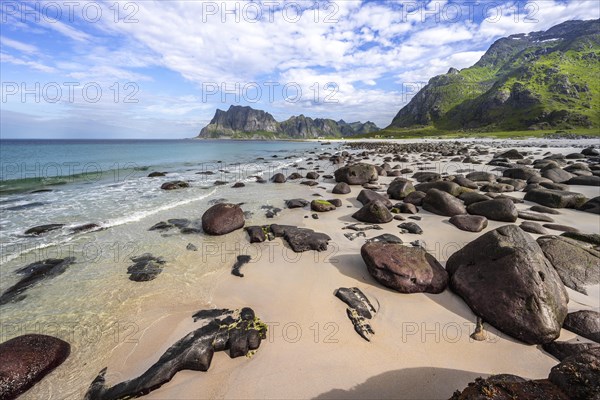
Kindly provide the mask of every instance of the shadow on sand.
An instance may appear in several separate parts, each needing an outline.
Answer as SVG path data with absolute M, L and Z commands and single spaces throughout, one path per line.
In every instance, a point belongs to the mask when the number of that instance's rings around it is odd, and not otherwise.
M 391 371 L 374 376 L 348 390 L 334 389 L 319 395 L 313 399 L 424 399 L 447 399 L 451 397 L 455 390 L 461 390 L 478 377 L 482 376 L 486 377 L 489 375 L 474 372 L 442 368 L 426 367 L 410 368 Z

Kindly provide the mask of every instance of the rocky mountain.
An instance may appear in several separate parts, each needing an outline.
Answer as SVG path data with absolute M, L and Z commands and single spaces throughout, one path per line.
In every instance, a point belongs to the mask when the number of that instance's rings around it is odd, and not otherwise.
M 261 110 L 257 110 L 247 106 L 232 106 L 226 111 L 217 109 L 215 115 L 209 124 L 200 131 L 199 138 L 253 138 L 257 139 L 270 138 L 293 138 L 302 139 L 324 137 L 339 137 L 350 136 L 373 132 L 380 129 L 370 121 L 364 123 L 359 122 L 347 123 L 343 120 L 337 121 L 319 118 L 314 119 L 303 115 L 294 116 L 282 122 L 277 122 L 271 114 Z
M 553 27 L 546 31 L 514 35 L 497 40 L 474 66 L 459 71 L 452 68 L 445 74 L 434 77 L 398 113 L 388 128 L 413 128 L 421 126 L 433 126 L 439 129 L 454 130 L 470 129 L 481 130 L 518 130 L 600 126 L 600 20 L 568 21 Z

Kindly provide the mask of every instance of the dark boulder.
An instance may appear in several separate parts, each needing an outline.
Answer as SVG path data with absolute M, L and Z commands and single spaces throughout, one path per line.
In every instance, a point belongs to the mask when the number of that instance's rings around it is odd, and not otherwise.
M 403 200 L 405 203 L 409 203 L 414 205 L 417 206 L 421 206 L 422 202 L 426 195 L 426 193 L 418 191 L 414 191 L 407 195 Z
M 363 163 L 360 163 L 340 168 L 335 171 L 334 174 L 336 182 L 344 182 L 350 185 L 360 185 L 378 180 L 379 175 L 374 165 Z
M 541 175 L 545 178 L 549 179 L 555 183 L 565 183 L 575 176 L 560 168 L 550 168 L 548 169 L 542 170 Z
M 524 197 L 524 200 L 533 202 L 551 208 L 580 208 L 587 200 L 583 194 L 574 192 L 546 189 L 534 189 L 527 192 Z
M 534 239 L 515 225 L 507 225 L 487 233 L 469 243 L 450 257 L 446 265 L 446 269 L 450 275 L 450 285 L 454 292 L 464 299 L 476 314 L 498 329 L 524 342 L 531 344 L 547 343 L 557 338 L 567 312 L 567 292 L 559 276 Z
M 401 230 L 411 234 L 422 234 L 423 232 L 419 225 L 413 222 L 408 222 L 398 225 L 398 226 Z
M 584 204 L 577 208 L 578 210 L 586 212 L 595 214 L 600 215 L 600 196 L 593 198 L 586 202 Z
M 544 350 L 556 358 L 561 361 L 568 357 L 593 349 L 600 349 L 600 344 L 595 343 L 569 342 L 561 342 L 553 341 L 542 346 Z
M 480 232 L 487 227 L 488 223 L 487 218 L 483 216 L 471 215 L 455 215 L 450 218 L 449 222 L 461 230 L 471 232 Z
M 316 232 L 310 229 L 293 227 L 285 227 L 283 231 L 283 236 L 294 252 L 298 253 L 312 250 L 319 251 L 327 251 L 328 243 L 331 239 L 329 236 L 323 233 Z
M 420 292 L 439 293 L 446 289 L 448 277 L 444 269 L 434 257 L 421 248 L 403 246 L 399 244 L 372 242 L 362 246 L 361 255 L 368 268 L 369 273 L 379 282 L 385 286 L 403 293 L 416 293 Z
M 211 207 L 202 215 L 202 227 L 205 233 L 211 235 L 223 235 L 242 228 L 245 223 L 243 210 L 238 205 L 226 203 L 221 203 Z
M 541 224 L 534 222 L 528 221 L 524 221 L 518 226 L 524 231 L 529 233 L 545 235 L 549 233 L 548 232 Z
M 266 240 L 266 236 L 262 226 L 250 226 L 245 228 L 249 236 L 250 243 L 261 243 L 265 241 Z
M 361 204 L 366 205 L 371 202 L 376 200 L 384 204 L 387 208 L 391 208 L 392 204 L 390 200 L 386 197 L 372 190 L 367 189 L 363 189 L 356 198 Z
M 474 203 L 484 201 L 491 200 L 491 197 L 488 196 L 480 193 L 474 192 L 464 192 L 459 195 L 458 198 L 463 201 L 465 206 L 468 206 Z
M 582 293 L 587 294 L 585 286 L 599 284 L 600 282 L 600 252 L 580 246 L 573 240 L 560 236 L 541 236 L 537 241 L 546 257 L 557 271 L 565 286 Z
M 466 214 L 467 211 L 462 201 L 448 193 L 437 189 L 430 189 L 427 193 L 422 203 L 423 209 L 435 214 L 445 216 L 452 216 Z
M 16 398 L 33 386 L 66 360 L 70 353 L 70 344 L 58 338 L 45 335 L 35 334 L 26 334 L 9 340 L 0 344 L 0 399 L 12 399 Z
M 574 176 L 566 182 L 566 184 L 571 185 L 597 186 L 600 186 L 600 176 Z
M 376 200 L 369 203 L 364 206 L 358 211 L 352 215 L 353 218 L 359 220 L 357 221 L 372 223 L 386 223 L 392 221 L 393 216 L 385 204 L 377 200 Z
M 317 180 L 319 178 L 319 174 L 311 171 L 306 174 L 306 178 L 308 179 Z
M 600 349 L 591 349 L 589 350 L 566 358 L 559 364 L 552 368 L 548 378 L 552 383 L 558 387 L 573 400 L 593 400 L 600 399 Z
M 468 190 L 451 181 L 436 181 L 432 182 L 421 183 L 415 186 L 415 190 L 427 193 L 431 190 L 436 189 L 450 194 L 453 196 L 459 196 L 463 191 Z
M 167 174 L 163 172 L 153 172 L 149 174 L 148 177 L 163 177 Z
M 559 388 L 547 380 L 529 380 L 513 375 L 504 374 L 491 376 L 486 379 L 481 378 L 477 378 L 466 387 L 462 392 L 456 391 L 449 400 L 511 400 L 515 399 L 522 400 L 570 400 L 568 396 L 562 392 Z
M 302 208 L 308 205 L 310 203 L 306 200 L 302 199 L 292 199 L 290 200 L 286 200 L 285 202 L 286 206 L 290 209 L 298 208 Z
M 335 194 L 348 194 L 351 192 L 351 188 L 350 187 L 347 183 L 343 182 L 340 182 L 336 184 L 332 190 L 332 193 Z
M 189 183 L 182 181 L 169 181 L 171 182 L 166 182 L 161 185 L 161 189 L 166 190 L 174 190 L 183 188 L 187 188 L 190 186 Z
M 538 213 L 527 211 L 518 211 L 518 218 L 531 221 L 551 222 L 555 221 L 550 217 L 546 215 Z
M 466 178 L 472 181 L 495 182 L 496 180 L 496 175 L 493 174 L 488 172 L 480 171 L 475 171 L 466 175 Z
M 467 207 L 468 214 L 484 216 L 490 220 L 506 222 L 515 222 L 519 216 L 516 208 L 511 200 L 500 198 L 501 199 L 496 199 L 473 203 Z
M 420 183 L 437 181 L 441 180 L 441 176 L 439 173 L 431 172 L 417 172 L 411 177 Z
M 590 310 L 582 310 L 575 312 L 569 313 L 564 321 L 563 328 L 568 330 L 590 340 L 600 343 L 600 313 Z
M 272 176 L 271 181 L 274 183 L 285 183 L 287 179 L 286 178 L 284 174 L 280 173 L 277 173 Z
M 324 200 L 316 199 L 311 202 L 311 210 L 319 212 L 325 212 L 332 211 L 336 209 L 336 206 L 328 201 Z
M 387 194 L 393 199 L 398 200 L 402 200 L 407 197 L 411 193 L 416 191 L 413 185 L 409 180 L 401 178 L 397 178 L 391 182 L 387 190 Z

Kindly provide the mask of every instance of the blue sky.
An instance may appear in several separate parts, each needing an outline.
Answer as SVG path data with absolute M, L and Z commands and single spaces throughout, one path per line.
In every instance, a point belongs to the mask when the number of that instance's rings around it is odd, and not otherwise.
M 176 138 L 193 137 L 209 122 L 217 108 L 226 109 L 233 104 L 248 105 L 271 112 L 278 121 L 300 114 L 352 121 L 372 120 L 383 128 L 410 98 L 410 94 L 434 76 L 446 72 L 451 66 L 460 69 L 473 65 L 496 39 L 512 34 L 544 30 L 566 20 L 600 18 L 600 1 L 590 1 L 450 1 L 199 1 L 4 1 L 0 3 L 1 21 L 0 44 L 2 94 L 0 132 L 1 138 Z

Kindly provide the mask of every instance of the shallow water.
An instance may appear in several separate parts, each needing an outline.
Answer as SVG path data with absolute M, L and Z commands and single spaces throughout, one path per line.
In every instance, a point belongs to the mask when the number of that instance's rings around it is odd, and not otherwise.
M 316 143 L 276 142 L 228 142 L 170 141 L 147 143 L 33 143 L 13 145 L 12 154 L 2 143 L 3 160 L 14 164 L 16 157 L 40 155 L 40 159 L 27 158 L 28 163 L 65 163 L 70 154 L 97 154 L 99 165 L 124 162 L 123 157 L 130 154 L 151 167 L 130 175 L 122 181 L 106 177 L 93 181 L 77 178 L 48 192 L 37 193 L 23 192 L 2 194 L 0 206 L 0 239 L 2 243 L 2 258 L 0 266 L 0 293 L 13 285 L 21 278 L 13 271 L 27 264 L 48 258 L 75 257 L 75 261 L 63 274 L 28 289 L 23 300 L 1 306 L 0 342 L 22 334 L 39 333 L 60 337 L 72 344 L 71 355 L 63 365 L 25 394 L 23 398 L 81 398 L 98 372 L 106 366 L 111 355 L 123 343 L 135 343 L 156 320 L 178 310 L 196 310 L 209 306 L 214 283 L 220 274 L 227 273 L 247 242 L 244 231 L 238 231 L 224 237 L 208 238 L 201 234 L 181 234 L 176 228 L 165 232 L 147 230 L 156 223 L 172 218 L 186 218 L 198 225 L 203 212 L 216 200 L 223 199 L 233 203 L 244 203 L 242 208 L 250 214 L 247 223 L 266 223 L 264 205 L 284 208 L 283 198 L 306 196 L 307 187 L 300 185 L 269 185 L 268 193 L 263 184 L 255 183 L 255 175 L 268 180 L 273 173 L 282 172 L 287 175 L 298 170 L 290 166 L 306 159 L 311 151 L 321 152 L 333 149 Z M 155 280 L 147 282 L 131 282 L 126 272 L 130 257 L 149 253 L 166 259 L 164 270 Z M 66 227 L 38 237 L 25 236 L 23 232 L 32 226 L 62 222 Z M 171 180 L 190 180 L 190 188 L 171 191 L 160 190 L 160 184 Z M 68 228 L 89 222 L 98 223 L 103 230 L 74 234 Z M 167 171 L 167 177 L 147 178 L 150 171 Z M 246 187 L 234 190 L 229 186 L 238 181 L 246 182 Z M 19 210 L 7 208 L 32 203 L 42 203 Z M 120 146 L 124 147 L 109 156 L 104 152 Z M 222 252 L 222 258 L 207 257 L 208 253 Z M 227 185 L 213 186 L 215 180 L 229 181 Z M 194 244 L 199 251 L 185 250 L 188 243 Z M 16 183 L 4 179 L 2 186 L 6 188 Z M 197 175 L 206 171 L 214 171 L 215 175 Z M 159 155 L 152 159 L 149 148 Z

